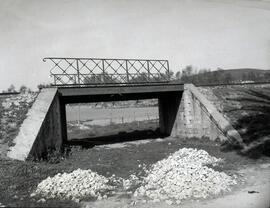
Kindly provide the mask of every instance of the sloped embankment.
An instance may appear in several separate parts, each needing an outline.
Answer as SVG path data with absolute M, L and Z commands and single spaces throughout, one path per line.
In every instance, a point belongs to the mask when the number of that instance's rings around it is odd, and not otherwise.
M 0 98 L 0 155 L 1 157 L 5 157 L 8 147 L 13 145 L 13 141 L 14 139 L 17 135 L 19 131 L 20 126 L 26 117 L 27 113 L 29 109 L 32 105 L 37 95 L 37 93 L 22 93 L 18 94 L 6 95 L 1 95 Z
M 250 85 L 232 85 L 204 87 L 199 87 L 199 89 L 216 107 L 224 116 L 230 120 L 234 128 L 237 129 L 243 139 L 244 146 L 238 147 L 234 146 L 234 148 L 240 148 L 242 153 L 247 154 L 253 157 L 257 157 L 263 154 L 269 155 L 270 145 L 270 84 L 263 84 L 257 85 L 254 84 Z

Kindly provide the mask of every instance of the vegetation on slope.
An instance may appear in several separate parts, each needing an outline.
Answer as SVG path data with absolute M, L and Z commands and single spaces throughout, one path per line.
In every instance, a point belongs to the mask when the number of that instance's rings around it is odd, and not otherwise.
M 182 72 L 178 71 L 175 75 L 175 79 L 176 78 L 175 82 L 188 83 L 192 83 L 196 85 L 200 85 L 221 84 L 246 83 L 259 82 L 270 82 L 270 70 L 265 70 L 245 68 L 241 69 L 226 69 L 226 70 L 219 68 L 218 70 L 212 71 L 209 69 L 200 69 L 198 70 L 191 66 L 188 66 L 182 70 Z
M 79 204 L 69 200 L 57 199 L 42 200 L 40 196 L 31 197 L 30 195 L 34 192 L 38 184 L 49 176 L 51 177 L 59 173 L 69 173 L 79 168 L 84 170 L 89 169 L 96 172 L 101 175 L 108 177 L 113 175 L 127 179 L 131 174 L 142 175 L 143 166 L 149 168 L 151 165 L 173 153 L 179 149 L 185 147 L 196 148 L 205 150 L 210 154 L 216 157 L 224 158 L 226 161 L 219 171 L 223 171 L 228 174 L 234 173 L 239 167 L 255 162 L 232 153 L 224 153 L 219 151 L 218 143 L 206 140 L 193 139 L 183 140 L 168 138 L 169 139 L 147 140 L 134 142 L 129 144 L 125 143 L 114 145 L 98 146 L 88 149 L 74 148 L 67 157 L 55 160 L 53 155 L 48 162 L 36 162 L 26 161 L 26 162 L 4 159 L 0 159 L 0 203 L 10 207 L 79 207 Z M 124 193 L 119 196 L 119 200 L 124 197 L 131 197 Z
M 26 115 L 29 109 L 33 103 L 36 96 L 36 93 L 23 93 L 19 94 L 6 96 L 1 96 L 0 99 L 0 140 L 2 140 L 2 143 L 8 143 L 9 146 L 12 145 L 12 142 L 16 135 L 18 134 L 19 128 L 23 121 L 26 117 Z
M 243 138 L 244 146 L 236 146 L 239 144 L 235 143 L 236 144 L 229 143 L 224 146 L 227 148 L 236 148 L 240 149 L 241 153 L 248 155 L 252 157 L 258 157 L 262 155 L 262 154 L 270 156 L 270 85 L 262 85 L 260 86 L 229 86 L 225 87 L 219 86 L 213 87 L 209 87 L 207 91 L 212 91 L 213 93 L 218 99 L 214 99 L 212 95 L 206 93 L 206 95 L 218 108 L 232 123 L 232 124 L 239 132 Z

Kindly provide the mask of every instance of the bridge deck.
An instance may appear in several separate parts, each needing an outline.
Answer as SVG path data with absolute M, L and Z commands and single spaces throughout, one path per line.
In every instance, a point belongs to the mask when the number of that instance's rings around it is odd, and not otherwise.
M 92 86 L 87 86 L 79 87 L 81 86 L 73 87 L 58 87 L 58 91 L 60 92 L 62 96 L 76 96 L 95 95 L 116 94 L 128 94 L 145 93 L 166 92 L 184 91 L 183 90 L 185 85 L 181 84 L 152 84 L 150 85 L 124 85 L 118 86 L 114 85 Z
M 178 93 L 184 90 L 184 84 L 173 84 L 169 83 L 167 84 L 162 84 L 140 85 L 125 85 L 117 86 L 113 85 L 95 86 L 59 87 L 58 88 L 58 92 L 60 93 L 61 99 L 64 103 L 87 102 L 95 102 L 123 100 L 130 100 L 145 99 L 158 98 L 167 94 Z

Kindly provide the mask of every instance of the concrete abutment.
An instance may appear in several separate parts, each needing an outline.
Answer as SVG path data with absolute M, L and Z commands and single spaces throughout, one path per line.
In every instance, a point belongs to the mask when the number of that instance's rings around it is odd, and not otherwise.
M 14 139 L 15 146 L 11 147 L 7 156 L 14 159 L 23 160 L 31 158 L 39 158 L 46 157 L 47 151 L 60 151 L 61 147 L 67 140 L 67 133 L 65 105 L 69 103 L 89 102 L 140 99 L 157 98 L 159 110 L 159 123 L 161 133 L 170 136 L 182 138 L 197 137 L 207 137 L 213 140 L 220 138 L 221 140 L 234 139 L 241 141 L 240 135 L 212 104 L 198 91 L 194 85 L 189 84 L 182 87 L 183 85 L 170 86 L 166 90 L 166 85 L 162 88 L 140 87 L 130 89 L 128 88 L 115 87 L 115 90 L 111 89 L 101 91 L 99 87 L 98 90 L 82 88 L 82 91 L 78 88 L 74 90 L 70 89 L 48 88 L 41 91 L 21 127 L 18 136 Z
M 59 150 L 62 145 L 62 127 L 60 109 L 60 105 L 59 94 L 56 88 L 50 88 L 46 89 L 42 89 L 36 99 L 33 105 L 29 110 L 26 118 L 23 122 L 20 128 L 19 133 L 13 141 L 15 145 L 10 148 L 7 156 L 13 159 L 21 160 L 25 160 L 31 158 L 40 158 L 44 156 L 48 151 L 53 150 Z

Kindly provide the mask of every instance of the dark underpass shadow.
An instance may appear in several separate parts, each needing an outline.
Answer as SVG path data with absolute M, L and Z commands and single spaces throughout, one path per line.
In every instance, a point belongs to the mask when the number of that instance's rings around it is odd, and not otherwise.
M 130 132 L 119 132 L 118 134 L 102 136 L 86 138 L 81 138 L 77 139 L 75 138 L 71 139 L 66 142 L 66 145 L 72 145 L 81 146 L 85 148 L 91 148 L 97 145 L 101 145 L 119 143 L 131 141 L 141 140 L 148 139 L 152 139 L 163 138 L 169 135 L 166 135 L 161 133 L 159 128 L 155 129 L 157 130 L 137 130 Z

